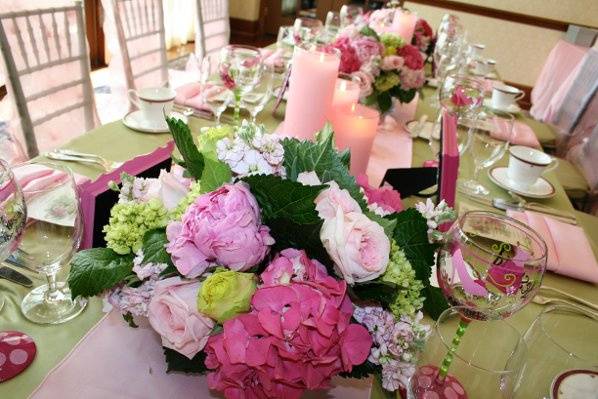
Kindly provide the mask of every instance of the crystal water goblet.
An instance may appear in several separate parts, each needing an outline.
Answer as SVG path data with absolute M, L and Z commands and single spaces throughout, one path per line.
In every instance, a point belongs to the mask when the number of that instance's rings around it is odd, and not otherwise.
M 253 89 L 242 97 L 242 104 L 243 108 L 247 109 L 251 116 L 252 122 L 255 122 L 257 116 L 264 108 L 267 103 L 272 99 L 275 77 L 276 75 L 273 67 L 264 64 L 262 67 L 261 77 L 258 83 L 253 88 Z

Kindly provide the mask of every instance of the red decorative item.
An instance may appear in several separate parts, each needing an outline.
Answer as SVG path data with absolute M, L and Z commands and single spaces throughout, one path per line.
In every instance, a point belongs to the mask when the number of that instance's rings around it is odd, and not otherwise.
M 36 345 L 31 337 L 21 332 L 15 331 L 0 332 L 0 383 L 8 380 L 16 376 L 25 370 L 33 361 L 36 355 Z
M 426 365 L 417 370 L 413 377 L 412 388 L 415 392 L 415 399 L 467 399 L 468 396 L 460 382 L 454 377 L 448 374 L 442 383 L 438 379 L 439 368 L 431 365 Z

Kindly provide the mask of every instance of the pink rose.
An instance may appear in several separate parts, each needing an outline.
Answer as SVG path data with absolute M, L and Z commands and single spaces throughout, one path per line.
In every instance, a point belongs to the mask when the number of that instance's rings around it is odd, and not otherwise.
M 375 188 L 369 185 L 367 177 L 364 173 L 356 177 L 356 179 L 359 186 L 364 190 L 369 204 L 374 205 L 381 209 L 383 214 L 388 214 L 402 211 L 403 209 L 400 193 L 392 188 L 390 185 L 385 185 L 379 188 Z
M 383 47 L 378 41 L 373 38 L 365 36 L 353 41 L 352 45 L 358 57 L 363 64 L 369 61 L 374 57 L 381 56 L 383 52 Z
M 335 42 L 331 44 L 332 47 L 337 49 L 341 52 L 340 66 L 339 68 L 340 72 L 351 73 L 359 70 L 362 63 L 354 48 L 351 44 L 351 40 L 347 37 L 338 37 Z
M 369 96 L 373 91 L 373 87 L 374 77 L 369 73 L 365 71 L 361 70 L 355 72 L 352 74 L 358 82 L 360 87 L 360 96 L 361 98 Z
M 404 63 L 404 61 L 402 57 L 394 55 L 390 55 L 392 56 L 387 56 L 382 59 L 381 68 L 381 69 L 386 71 L 393 70 L 398 70 L 403 67 Z
M 184 169 L 178 165 L 174 165 L 171 170 L 171 172 L 166 172 L 165 170 L 161 170 L 158 179 L 148 179 L 148 188 L 146 193 L 143 198 L 140 198 L 141 201 L 148 201 L 152 198 L 159 198 L 164 205 L 166 209 L 171 210 L 175 208 L 182 199 L 186 196 L 189 191 L 191 183 L 191 179 L 183 177 Z
M 245 183 L 240 182 L 235 184 L 227 184 L 212 192 L 201 196 L 187 209 L 180 222 L 176 221 L 169 224 L 166 231 L 169 243 L 166 249 L 171 254 L 174 263 L 180 273 L 188 277 L 200 276 L 210 265 L 222 265 L 236 271 L 244 271 L 262 261 L 274 241 L 269 232 L 269 228 L 261 224 L 261 217 L 258 204 Z
M 425 74 L 424 69 L 414 70 L 407 68 L 403 68 L 401 72 L 401 88 L 407 90 L 412 89 L 416 89 L 422 87 L 425 82 Z
M 153 295 L 148 308 L 148 317 L 152 328 L 162 336 L 162 346 L 175 350 L 191 359 L 205 347 L 215 323 L 209 318 L 198 312 L 196 308 L 196 299 L 200 286 L 199 282 L 187 282 L 178 277 L 173 277 L 156 282 Z
M 451 97 L 451 101 L 454 105 L 459 107 L 472 105 L 474 101 L 470 96 L 469 97 L 462 86 L 457 86 L 454 90 L 453 94 Z
M 325 219 L 320 233 L 320 237 L 324 246 L 335 265 L 335 270 L 350 284 L 372 280 L 384 273 L 389 260 L 390 242 L 383 229 L 380 225 L 361 213 L 355 212 L 344 213 L 339 206 L 336 211 L 336 217 Z
M 344 213 L 353 212 L 361 212 L 361 209 L 359 205 L 353 198 L 346 189 L 341 189 L 335 181 L 328 182 L 329 188 L 321 192 L 315 199 L 316 210 L 321 218 L 323 219 L 335 217 L 336 213 L 336 209 L 340 207 Z
M 421 51 L 427 53 L 430 45 L 434 38 L 434 33 L 432 29 L 426 20 L 419 18 L 416 23 L 412 44 L 417 47 Z
M 424 60 L 420 53 L 419 49 L 414 46 L 408 44 L 398 49 L 398 55 L 404 58 L 404 65 L 411 69 L 416 70 L 422 69 L 424 65 Z

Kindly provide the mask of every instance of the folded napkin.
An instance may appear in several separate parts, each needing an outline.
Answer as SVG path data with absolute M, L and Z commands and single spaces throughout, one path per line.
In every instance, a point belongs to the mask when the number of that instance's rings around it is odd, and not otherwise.
M 547 262 L 547 269 L 559 274 L 593 283 L 598 283 L 598 264 L 584 231 L 581 227 L 558 221 L 548 216 L 539 213 L 528 211 L 523 212 L 507 211 L 509 216 L 527 225 L 541 236 L 546 243 L 548 251 Z
M 274 50 L 268 49 L 261 49 L 262 60 L 264 64 L 276 68 L 274 69 L 279 69 L 284 68 L 285 64 L 284 53 L 284 49 L 278 49 Z
M 513 128 L 513 133 L 510 141 L 508 131 L 506 127 L 506 121 L 501 118 L 496 118 L 494 123 L 497 128 L 489 130 L 492 137 L 499 140 L 508 141 L 514 145 L 519 145 L 541 149 L 541 146 L 537 137 L 531 127 L 520 121 L 514 121 Z
M 200 110 L 205 110 L 210 111 L 210 108 L 205 104 L 204 99 L 207 96 L 217 95 L 221 92 L 222 88 L 213 86 L 208 83 L 204 87 L 199 83 L 194 82 L 183 85 L 176 89 L 176 94 L 174 102 L 177 104 Z
M 44 189 L 57 182 L 65 182 L 68 178 L 66 174 L 60 170 L 52 169 L 44 165 L 36 164 L 23 164 L 13 168 L 13 172 L 22 190 L 26 200 L 36 195 L 39 191 Z M 76 184 L 79 185 L 91 179 L 77 174 L 73 174 Z

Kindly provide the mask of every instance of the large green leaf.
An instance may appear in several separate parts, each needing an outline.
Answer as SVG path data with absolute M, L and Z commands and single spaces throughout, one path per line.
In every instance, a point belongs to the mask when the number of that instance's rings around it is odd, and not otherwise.
M 192 374 L 203 374 L 209 371 L 205 365 L 205 361 L 206 355 L 205 351 L 200 351 L 191 359 L 188 358 L 175 350 L 169 348 L 163 347 L 165 358 L 167 365 L 167 372 L 180 372 Z
M 295 224 L 311 224 L 318 223 L 320 219 L 315 209 L 314 201 L 320 191 L 327 186 L 307 186 L 295 181 L 288 180 L 274 175 L 254 175 L 243 178 L 243 181 L 249 184 L 252 193 L 256 198 L 261 209 L 262 215 L 267 224 L 271 220 L 283 218 Z
M 333 180 L 337 182 L 340 187 L 348 190 L 351 195 L 359 204 L 363 210 L 367 210 L 367 205 L 354 177 L 350 174 L 349 170 L 345 164 L 346 156 L 338 152 L 335 148 L 333 138 L 333 132 L 330 125 L 326 125 L 318 135 L 316 142 L 308 141 L 302 141 L 292 138 L 287 138 L 282 141 L 285 153 L 284 164 L 287 174 L 288 179 L 295 181 L 300 173 L 314 171 L 323 183 Z
M 144 257 L 143 262 L 146 263 L 161 263 L 169 265 L 172 264 L 171 257 L 166 251 L 165 247 L 168 241 L 165 230 L 163 229 L 153 229 L 146 232 L 143 239 L 142 249 Z
M 377 101 L 378 107 L 381 113 L 384 113 L 391 109 L 392 103 L 392 98 L 391 94 L 387 91 L 383 92 L 381 92 L 377 94 Z
M 133 254 L 119 255 L 112 250 L 107 248 L 95 248 L 78 252 L 74 257 L 72 261 L 68 281 L 73 299 L 78 296 L 88 297 L 96 295 L 107 289 L 111 288 L 122 281 L 131 273 L 133 264 Z
M 400 288 L 395 283 L 378 279 L 370 281 L 363 282 L 350 287 L 351 295 L 362 301 L 375 301 L 385 305 L 387 305 L 393 301 L 397 293 Z
M 434 287 L 427 285 L 422 291 L 422 295 L 425 296 L 424 306 L 424 310 L 433 320 L 437 320 L 441 313 L 449 307 L 448 303 L 440 288 Z
M 224 163 L 206 156 L 204 160 L 205 165 L 200 180 L 200 192 L 203 193 L 210 192 L 218 188 L 231 180 L 232 173 L 229 167 Z
M 195 178 L 199 180 L 201 178 L 204 168 L 204 158 L 198 149 L 194 141 L 189 128 L 184 122 L 176 118 L 167 117 L 166 120 L 170 131 L 175 141 L 176 145 L 184 160 L 187 171 Z
M 389 238 L 393 238 L 394 231 L 397 223 L 394 219 L 386 217 L 386 218 L 378 215 L 371 211 L 364 212 L 367 217 L 371 220 L 376 222 L 383 228 L 385 233 Z

